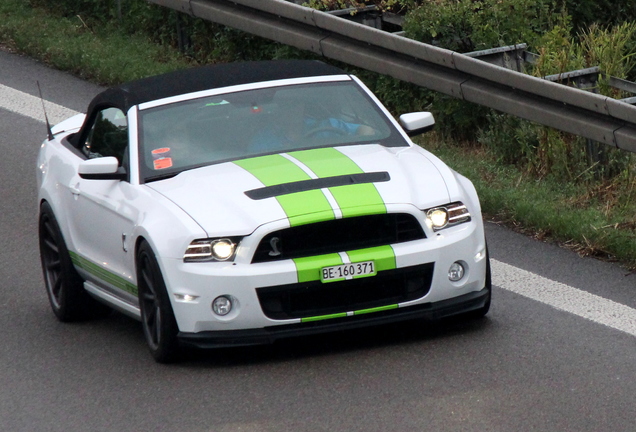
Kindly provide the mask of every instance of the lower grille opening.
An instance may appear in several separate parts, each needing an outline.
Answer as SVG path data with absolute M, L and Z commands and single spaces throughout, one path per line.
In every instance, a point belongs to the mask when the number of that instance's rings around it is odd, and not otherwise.
M 257 288 L 257 293 L 264 314 L 271 319 L 288 319 L 312 317 L 379 307 L 418 299 L 427 294 L 430 289 L 433 273 L 434 263 L 420 265 L 379 272 L 376 276 L 336 282 L 324 283 L 318 281 L 269 287 Z

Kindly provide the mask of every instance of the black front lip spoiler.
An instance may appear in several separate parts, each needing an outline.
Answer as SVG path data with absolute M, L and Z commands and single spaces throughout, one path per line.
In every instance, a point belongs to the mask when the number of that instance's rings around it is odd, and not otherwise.
M 271 344 L 277 339 L 308 335 L 391 323 L 415 319 L 436 320 L 477 310 L 485 306 L 490 297 L 490 288 L 485 288 L 480 291 L 473 292 L 454 298 L 433 303 L 429 303 L 363 315 L 312 322 L 267 327 L 255 329 L 216 331 L 208 331 L 196 333 L 178 333 L 178 340 L 182 346 L 208 349 L 215 348 Z

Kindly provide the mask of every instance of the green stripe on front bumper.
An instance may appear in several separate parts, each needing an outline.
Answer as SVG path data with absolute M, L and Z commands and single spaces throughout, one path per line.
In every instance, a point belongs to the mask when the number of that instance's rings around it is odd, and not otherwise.
M 371 214 L 386 213 L 386 207 L 383 200 L 374 184 L 368 183 L 333 187 L 329 189 L 338 204 L 344 217 L 351 217 L 363 214 Z M 313 171 L 318 177 L 323 178 L 351 174 L 365 173 L 353 160 L 334 148 L 323 148 L 288 153 L 293 157 L 300 161 Z M 355 209 L 364 206 L 363 210 Z
M 321 268 L 344 264 L 341 256 L 337 253 L 323 255 L 292 259 L 296 266 L 299 283 L 321 280 Z M 351 251 L 346 252 L 349 258 L 351 263 L 367 261 L 374 261 L 376 272 L 395 269 L 396 265 L 395 253 L 390 245 L 382 246 Z M 357 278 L 368 277 L 374 277 L 369 275 L 362 275 Z
M 290 221 L 291 226 L 300 225 L 313 222 L 335 219 L 333 210 L 323 192 L 319 190 L 309 190 L 311 191 L 299 192 L 275 197 Z M 281 155 L 270 155 L 236 161 L 233 162 L 253 175 L 266 186 L 270 186 L 312 179 L 311 177 L 295 164 Z
M 334 314 L 326 315 L 311 317 L 301 318 L 301 322 L 307 322 L 318 321 L 336 318 L 346 317 L 348 313 L 344 312 L 346 313 L 338 313 Z
M 396 309 L 400 306 L 396 304 L 392 304 L 394 305 L 389 305 L 373 308 L 366 309 L 355 311 L 352 313 L 355 315 L 359 315 L 377 312 L 389 310 Z
M 74 265 L 86 271 L 97 278 L 110 285 L 134 295 L 138 295 L 138 291 L 137 286 L 131 283 L 127 280 L 103 268 L 74 252 L 69 251 L 70 256 Z
M 351 312 L 353 316 L 372 313 L 395 309 L 399 308 L 399 304 L 388 305 L 379 307 L 360 310 Z M 309 322 L 325 320 L 344 317 L 348 316 L 348 313 L 344 312 L 342 313 L 337 313 L 333 314 L 310 317 L 301 318 L 301 322 Z

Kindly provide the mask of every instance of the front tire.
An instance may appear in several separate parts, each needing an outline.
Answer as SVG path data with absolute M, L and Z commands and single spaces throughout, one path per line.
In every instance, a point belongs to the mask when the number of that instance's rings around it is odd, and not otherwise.
M 39 244 L 41 261 L 45 285 L 52 310 L 59 321 L 68 322 L 84 320 L 103 316 L 111 312 L 109 308 L 93 299 L 83 288 L 83 281 L 74 266 L 60 230 L 59 225 L 49 204 L 45 202 L 41 205 L 39 221 Z
M 137 268 L 138 292 L 143 332 L 151 354 L 158 363 L 168 363 L 176 361 L 179 356 L 179 350 L 177 337 L 178 328 L 170 302 L 164 281 L 156 257 L 149 244 L 145 241 L 140 245 L 137 255 Z

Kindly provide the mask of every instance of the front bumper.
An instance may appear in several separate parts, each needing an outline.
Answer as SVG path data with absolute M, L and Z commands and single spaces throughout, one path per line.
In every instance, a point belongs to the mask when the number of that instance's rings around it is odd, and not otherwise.
M 178 337 L 179 341 L 182 346 L 208 349 L 232 346 L 244 346 L 270 344 L 278 339 L 316 334 L 385 324 L 415 319 L 436 320 L 466 313 L 484 308 L 490 299 L 491 290 L 488 286 L 481 290 L 472 292 L 453 298 L 431 303 L 426 303 L 368 314 L 341 318 L 337 318 L 321 321 L 272 326 L 256 329 L 213 331 L 207 331 L 195 333 L 179 332 Z
M 321 268 L 340 263 L 330 262 L 332 254 L 297 260 L 285 260 L 253 264 L 247 259 L 238 259 L 234 262 L 208 263 L 186 263 L 177 259 L 159 259 L 180 331 L 185 334 L 228 334 L 255 331 L 257 335 L 261 330 L 275 327 L 292 328 L 294 324 L 307 324 L 301 321 L 322 319 L 326 315 L 347 313 L 349 323 L 352 314 L 365 313 L 369 317 L 378 313 L 378 308 L 387 307 L 404 309 L 419 305 L 433 304 L 479 291 L 484 287 L 486 264 L 483 227 L 478 220 L 429 235 L 426 239 L 361 250 L 345 252 L 352 262 L 376 261 L 378 276 L 360 279 L 360 287 L 355 281 L 343 282 L 341 293 L 337 281 L 324 284 L 318 281 Z M 401 285 L 408 289 L 391 293 L 392 279 L 411 268 L 434 265 L 432 273 L 425 271 L 418 277 L 402 280 Z M 220 317 L 212 313 L 211 304 L 215 298 L 222 295 L 231 297 L 234 307 L 228 316 Z M 456 261 L 462 262 L 467 270 L 464 276 L 459 282 L 451 282 L 448 277 L 448 268 Z M 276 307 L 292 303 L 293 308 Z M 269 330 L 262 334 L 276 333 Z M 390 315 L 403 313 L 394 311 Z M 392 275 L 393 267 L 397 273 Z M 184 301 L 186 297 L 194 300 Z

